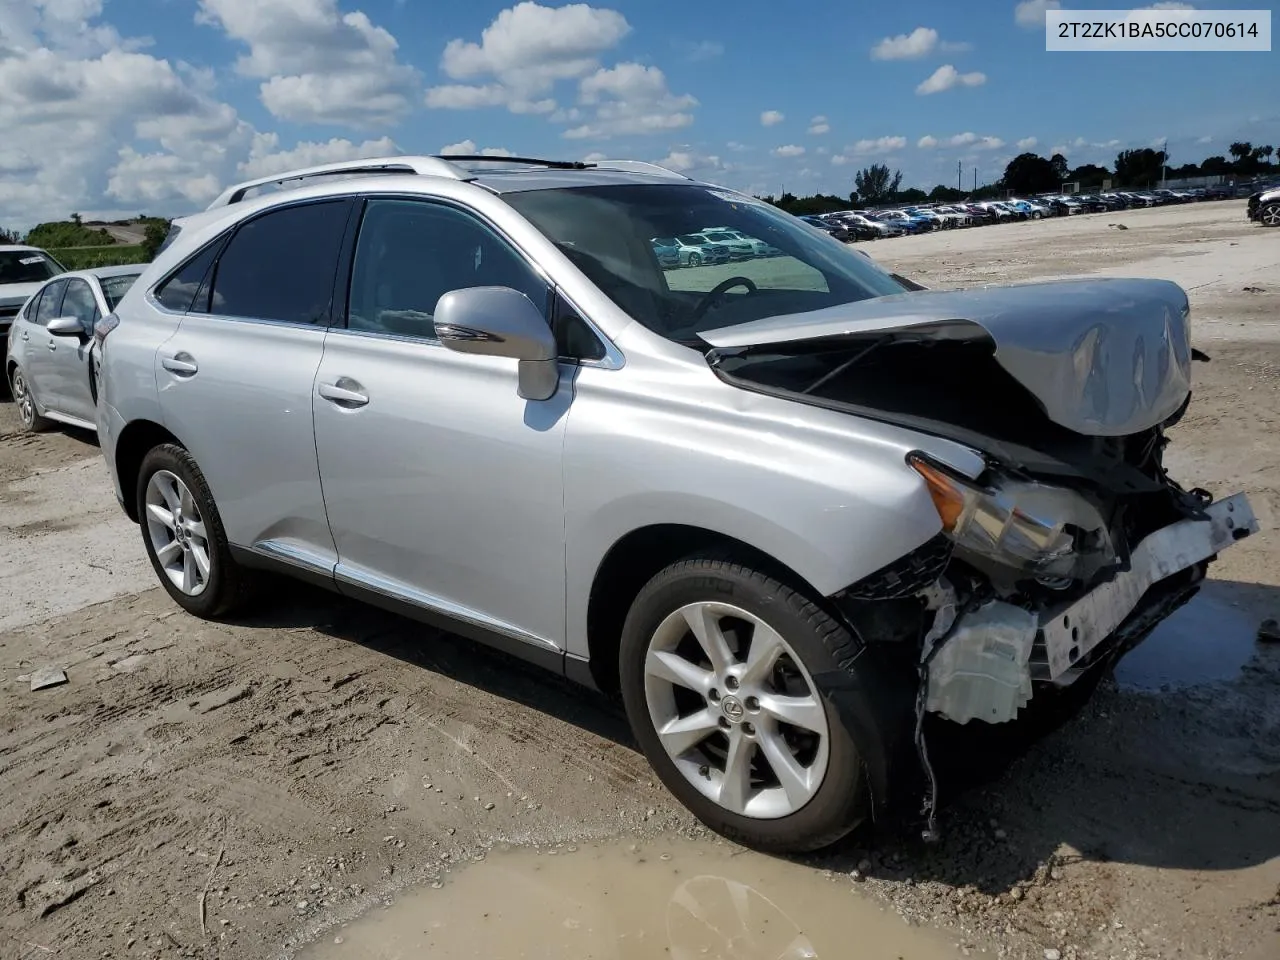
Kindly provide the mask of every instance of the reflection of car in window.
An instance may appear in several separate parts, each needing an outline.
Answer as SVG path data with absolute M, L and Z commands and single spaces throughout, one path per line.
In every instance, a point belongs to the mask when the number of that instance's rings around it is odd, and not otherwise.
M 675 238 L 665 237 L 663 238 L 652 238 L 650 242 L 660 266 L 664 268 L 675 268 L 682 265 L 680 244 Z
M 705 264 L 718 264 L 728 262 L 731 256 L 729 251 L 725 246 L 713 243 L 703 236 L 695 234 L 676 236 L 681 264 L 685 266 L 699 266 Z

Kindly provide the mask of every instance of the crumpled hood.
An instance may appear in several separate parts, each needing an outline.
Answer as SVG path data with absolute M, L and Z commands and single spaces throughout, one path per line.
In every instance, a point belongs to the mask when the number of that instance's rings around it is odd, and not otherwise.
M 0 284 L 0 306 L 20 306 L 25 303 L 27 299 L 39 289 L 45 281 L 39 281 L 30 283 L 20 283 Z
M 701 339 L 719 350 L 797 343 L 802 341 L 903 331 L 927 338 L 948 339 L 988 338 L 993 345 L 995 360 L 1039 401 L 1050 420 L 1077 433 L 1096 436 L 1123 436 L 1146 430 L 1168 419 L 1182 406 L 1190 390 L 1190 338 L 1188 298 L 1180 286 L 1165 280 L 1102 278 L 944 291 L 930 290 L 861 301 L 807 313 L 775 317 L 701 333 Z

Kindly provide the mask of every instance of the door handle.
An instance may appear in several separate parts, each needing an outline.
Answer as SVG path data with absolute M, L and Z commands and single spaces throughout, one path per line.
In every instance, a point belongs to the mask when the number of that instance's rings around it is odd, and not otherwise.
M 56 341 L 52 340 L 47 344 L 49 351 L 56 351 L 57 347 Z
M 369 398 L 359 383 L 347 377 L 341 377 L 334 383 L 320 383 L 317 391 L 320 396 L 340 406 L 351 408 L 364 406 L 369 402 Z
M 181 352 L 172 357 L 166 357 L 161 360 L 163 368 L 181 377 L 191 377 L 198 371 L 198 366 L 193 358 L 185 352 Z
M 30 339 L 29 334 L 24 331 L 21 336 L 22 341 L 29 341 Z

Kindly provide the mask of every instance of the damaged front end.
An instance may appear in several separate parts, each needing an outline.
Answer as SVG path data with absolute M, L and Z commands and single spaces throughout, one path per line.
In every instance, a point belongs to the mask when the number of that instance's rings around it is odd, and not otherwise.
M 1258 528 L 1247 498 L 1240 494 L 1215 502 L 1207 492 L 1181 488 L 1164 470 L 1165 431 L 1182 417 L 1190 400 L 1191 351 L 1187 295 L 1167 281 L 1101 280 L 906 294 L 704 333 L 713 370 L 735 386 L 890 423 L 959 442 L 980 453 L 987 467 L 979 477 L 964 476 L 922 450 L 909 453 L 906 463 L 924 482 L 942 525 L 938 538 L 832 597 L 861 635 L 910 652 L 920 674 L 918 713 L 934 712 L 958 723 L 1013 721 L 1042 688 L 1068 686 L 1089 670 L 1113 662 L 1195 592 L 1215 554 Z

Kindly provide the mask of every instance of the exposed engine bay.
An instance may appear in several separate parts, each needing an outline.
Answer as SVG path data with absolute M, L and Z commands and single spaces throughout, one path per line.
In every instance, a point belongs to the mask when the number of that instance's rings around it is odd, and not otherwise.
M 919 452 L 907 461 L 925 482 L 943 525 L 939 537 L 833 597 L 863 637 L 890 638 L 914 651 L 920 670 L 920 707 L 959 723 L 1013 721 L 1042 685 L 1067 686 L 1093 667 L 1118 658 L 1196 592 L 1215 553 L 1258 528 L 1248 501 L 1242 494 L 1217 502 L 1204 490 L 1184 490 L 1164 470 L 1165 431 L 1179 420 L 1189 404 L 1191 352 L 1186 298 L 1180 288 L 1162 281 L 1086 281 L 984 290 L 915 293 L 833 311 L 831 316 L 710 331 L 708 360 L 719 377 L 739 387 L 862 416 L 961 442 L 984 456 L 983 475 L 969 478 Z

